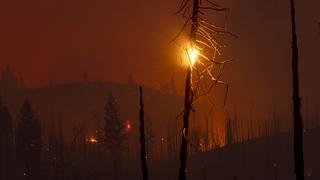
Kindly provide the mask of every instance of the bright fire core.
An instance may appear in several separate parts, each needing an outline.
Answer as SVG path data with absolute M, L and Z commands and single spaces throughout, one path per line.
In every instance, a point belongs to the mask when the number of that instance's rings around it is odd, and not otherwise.
M 197 49 L 193 48 L 188 48 L 187 51 L 188 55 L 187 53 L 189 61 L 191 66 L 192 66 L 196 63 L 198 56 L 199 51 Z

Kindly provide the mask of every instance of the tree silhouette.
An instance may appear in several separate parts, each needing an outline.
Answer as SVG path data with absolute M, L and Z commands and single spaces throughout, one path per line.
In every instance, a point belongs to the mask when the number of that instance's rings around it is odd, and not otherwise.
M 5 178 L 3 179 L 8 179 L 9 173 L 10 168 L 9 168 L 12 155 L 11 153 L 13 148 L 13 141 L 12 119 L 8 109 L 4 104 L 0 95 L 0 160 L 1 158 L 0 167 L 0 179 Z
M 123 130 L 124 126 L 122 120 L 120 119 L 118 110 L 116 102 L 111 92 L 110 92 L 105 105 L 105 129 L 104 127 L 105 134 L 105 143 L 108 148 L 112 151 L 116 151 L 122 148 L 124 143 L 124 132 Z
M 114 179 L 118 179 L 118 164 L 120 159 L 121 151 L 124 150 L 124 140 L 125 136 L 124 131 L 124 125 L 121 119 L 120 119 L 118 110 L 116 102 L 111 92 L 110 91 L 107 100 L 106 98 L 105 111 L 105 126 L 104 130 L 105 134 L 105 139 L 104 143 L 109 151 L 112 163 L 112 172 L 116 178 Z
M 147 159 L 146 146 L 145 129 L 144 112 L 143 95 L 143 91 L 142 86 L 139 87 L 140 93 L 140 108 L 139 117 L 140 127 L 139 125 L 140 137 L 139 139 L 140 143 L 140 155 L 142 171 L 143 176 L 143 180 L 148 180 L 148 174 Z
M 25 179 L 38 179 L 39 177 L 37 170 L 40 166 L 41 157 L 42 143 L 41 130 L 39 120 L 34 111 L 32 110 L 30 102 L 27 99 L 23 104 L 20 111 L 20 118 L 18 124 L 16 135 L 17 150 L 17 154 L 24 169 L 24 173 Z
M 291 17 L 292 39 L 292 82 L 293 98 L 292 96 L 293 104 L 293 118 L 294 124 L 294 155 L 295 169 L 296 179 L 299 180 L 303 180 L 304 178 L 304 168 L 303 145 L 303 123 L 301 113 L 301 101 L 299 89 L 299 74 L 298 70 L 299 64 L 298 65 L 299 59 L 296 30 L 295 5 L 294 0 L 290 0 L 291 13 Z
M 225 12 L 225 19 L 227 19 L 227 14 L 228 8 L 221 7 L 220 5 L 213 3 L 209 0 L 204 1 L 200 0 L 181 0 L 181 4 L 176 14 L 181 14 L 186 19 L 184 24 L 174 40 L 176 40 L 187 27 L 190 27 L 190 31 L 188 37 L 188 45 L 184 46 L 185 53 L 185 57 L 189 66 L 186 70 L 185 89 L 183 119 L 182 136 L 180 150 L 180 159 L 179 180 L 186 180 L 186 166 L 188 154 L 189 132 L 189 122 L 191 111 L 195 111 L 193 107 L 195 101 L 197 101 L 200 97 L 205 96 L 208 101 L 212 104 L 214 104 L 209 94 L 212 93 L 213 86 L 220 85 L 226 85 L 226 98 L 228 91 L 228 83 L 224 82 L 221 80 L 225 65 L 227 63 L 234 60 L 217 61 L 216 57 L 221 54 L 220 51 L 224 46 L 219 41 L 217 37 L 216 39 L 217 34 L 227 34 L 236 37 L 236 36 L 228 31 L 226 24 L 223 27 L 207 22 L 206 11 Z

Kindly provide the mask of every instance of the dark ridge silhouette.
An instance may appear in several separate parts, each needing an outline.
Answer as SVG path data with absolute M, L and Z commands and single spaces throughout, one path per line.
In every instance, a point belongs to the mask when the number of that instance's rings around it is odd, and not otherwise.
M 191 155 L 188 162 L 188 179 L 199 179 L 199 177 L 205 177 L 208 179 L 234 179 L 235 175 L 239 179 L 254 179 L 265 180 L 284 179 L 289 180 L 295 178 L 294 171 L 293 148 L 293 142 L 292 140 L 293 134 L 289 133 L 278 133 L 278 135 L 269 135 L 268 137 L 256 138 L 246 141 L 238 142 L 206 152 L 201 152 Z M 320 176 L 318 172 L 320 172 L 319 162 L 320 160 L 320 156 L 314 156 L 320 151 L 320 147 L 318 140 L 320 137 L 320 129 L 318 128 L 305 130 L 305 149 L 306 171 L 305 175 L 307 180 L 318 180 Z M 150 166 L 153 170 L 152 176 L 154 180 L 169 179 L 175 179 L 177 173 L 170 170 L 179 167 L 179 161 L 176 159 Z M 168 172 L 164 175 L 163 177 L 163 172 Z M 204 171 L 205 167 L 208 170 Z

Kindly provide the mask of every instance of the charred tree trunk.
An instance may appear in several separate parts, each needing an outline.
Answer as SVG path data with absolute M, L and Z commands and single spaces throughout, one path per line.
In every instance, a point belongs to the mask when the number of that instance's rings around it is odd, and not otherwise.
M 191 69 L 189 69 L 187 73 L 186 83 L 185 92 L 185 100 L 184 104 L 185 108 L 183 118 L 183 132 L 180 150 L 180 165 L 179 176 L 179 180 L 185 180 L 186 178 L 186 164 L 188 152 L 188 147 L 187 149 L 188 144 L 187 135 L 188 137 L 189 127 L 189 118 L 191 107 Z
M 141 163 L 143 176 L 143 180 L 148 180 L 148 176 L 147 159 L 145 137 L 145 133 L 144 116 L 144 112 L 143 95 L 142 88 L 140 85 L 140 111 L 139 115 L 140 125 L 139 130 L 140 128 L 140 146 L 141 144 L 140 153 Z
M 186 79 L 185 92 L 184 106 L 183 125 L 183 133 L 180 150 L 180 163 L 179 176 L 179 180 L 185 180 L 186 178 L 186 164 L 188 153 L 188 141 L 187 139 L 189 131 L 189 118 L 193 99 L 192 84 L 192 67 L 189 67 L 187 71 Z M 192 24 L 191 26 L 190 39 L 191 43 L 195 43 L 196 37 L 196 33 L 198 25 L 198 18 L 199 4 L 199 0 L 193 0 Z
M 295 171 L 296 179 L 299 180 L 304 180 L 304 168 L 303 147 L 303 124 L 300 110 L 301 108 L 301 99 L 299 93 L 299 82 L 298 61 L 299 61 L 298 54 L 297 38 L 296 31 L 295 9 L 294 0 L 290 0 L 291 6 L 291 14 L 292 36 L 292 71 L 293 103 L 293 107 L 294 129 L 294 155 Z

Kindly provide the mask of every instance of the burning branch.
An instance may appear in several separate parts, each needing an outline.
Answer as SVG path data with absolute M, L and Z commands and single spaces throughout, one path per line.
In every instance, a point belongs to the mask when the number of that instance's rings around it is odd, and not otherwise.
M 188 140 L 189 128 L 189 121 L 190 111 L 194 111 L 192 107 L 193 102 L 203 95 L 209 96 L 208 95 L 213 87 L 220 84 L 226 86 L 226 96 L 228 92 L 228 83 L 221 80 L 225 64 L 233 60 L 221 61 L 216 61 L 216 57 L 221 54 L 220 50 L 226 46 L 222 44 L 216 39 L 216 35 L 230 35 L 234 37 L 238 37 L 227 30 L 226 25 L 223 27 L 217 26 L 205 20 L 205 13 L 200 10 L 211 11 L 224 12 L 227 20 L 227 13 L 229 9 L 223 7 L 208 0 L 200 1 L 202 0 L 182 0 L 179 8 L 176 14 L 181 14 L 187 20 L 178 33 L 174 38 L 174 42 L 183 32 L 189 26 L 191 30 L 189 35 L 188 44 L 185 48 L 187 62 L 188 66 L 186 75 L 185 95 L 183 117 L 183 132 L 180 153 L 180 161 L 179 180 L 186 180 L 186 164 L 188 152 L 188 143 L 193 144 Z M 200 88 L 204 93 L 197 97 L 197 92 Z M 207 83 L 211 84 L 208 89 Z M 226 97 L 225 100 L 224 104 L 226 104 Z M 213 105 L 213 101 L 211 101 Z

